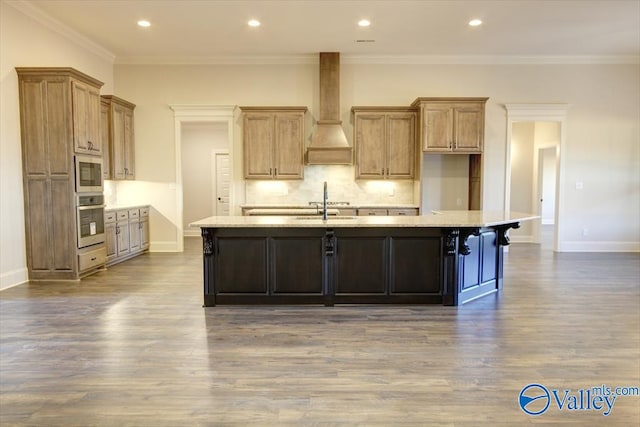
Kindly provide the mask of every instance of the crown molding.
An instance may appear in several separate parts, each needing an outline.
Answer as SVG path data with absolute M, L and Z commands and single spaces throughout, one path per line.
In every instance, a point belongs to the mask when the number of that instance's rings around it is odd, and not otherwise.
M 546 55 L 542 56 L 528 55 L 387 55 L 359 55 L 341 54 L 341 64 L 384 64 L 407 65 L 548 65 L 628 64 L 640 64 L 640 56 L 624 55 L 613 56 L 583 55 Z M 232 55 L 218 56 L 141 56 L 117 57 L 115 63 L 127 65 L 283 65 L 318 64 L 318 54 L 310 54 L 285 55 L 269 56 L 250 55 L 238 56 Z
M 58 20 L 52 17 L 27 0 L 7 0 L 2 2 L 11 6 L 25 15 L 33 19 L 47 28 L 54 31 L 93 54 L 113 64 L 116 58 L 115 54 L 64 24 Z

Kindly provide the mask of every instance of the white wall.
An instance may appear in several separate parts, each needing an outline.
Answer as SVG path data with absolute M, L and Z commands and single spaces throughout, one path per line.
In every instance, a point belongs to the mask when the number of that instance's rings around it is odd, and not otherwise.
M 352 63 L 343 56 L 341 68 L 341 116 L 347 137 L 352 144 L 351 105 L 409 105 L 417 96 L 488 96 L 483 164 L 483 209 L 501 210 L 503 205 L 506 132 L 505 103 L 567 103 L 571 105 L 567 123 L 567 145 L 563 154 L 565 169 L 563 192 L 566 206 L 562 240 L 565 249 L 640 250 L 640 191 L 637 184 L 640 171 L 639 130 L 640 67 L 636 65 L 597 64 L 551 65 L 486 65 L 366 64 Z M 141 180 L 158 183 L 175 183 L 173 120 L 168 104 L 251 105 L 307 105 L 313 118 L 318 118 L 318 73 L 316 64 L 258 65 L 152 65 L 116 64 L 115 75 L 119 94 L 137 104 L 136 117 L 136 141 L 137 175 Z M 239 114 L 236 114 L 234 176 L 236 187 L 242 189 L 241 138 Z M 156 194 L 159 200 L 175 199 L 175 189 L 160 186 L 162 194 Z M 574 188 L 576 180 L 584 181 L 584 190 L 576 192 Z M 589 227 L 591 232 L 587 238 L 581 235 L 583 227 Z M 244 194 L 236 194 L 236 203 L 244 203 Z M 167 229 L 165 235 L 174 236 L 176 231 Z
M 513 124 L 511 144 L 511 175 L 510 198 L 510 210 L 515 211 L 537 213 L 537 206 L 533 205 L 534 177 L 534 155 L 538 155 L 535 149 L 535 122 L 521 122 Z M 513 241 L 532 241 L 532 226 L 531 222 L 526 222 L 518 229 L 510 231 L 510 235 Z
M 22 165 L 19 114 L 18 83 L 15 67 L 35 66 L 59 67 L 72 67 L 105 83 L 101 90 L 103 94 L 113 93 L 113 59 L 98 48 L 75 38 L 56 26 L 55 22 L 44 20 L 38 21 L 4 2 L 0 2 L 0 237 L 0 289 L 27 280 L 22 182 Z

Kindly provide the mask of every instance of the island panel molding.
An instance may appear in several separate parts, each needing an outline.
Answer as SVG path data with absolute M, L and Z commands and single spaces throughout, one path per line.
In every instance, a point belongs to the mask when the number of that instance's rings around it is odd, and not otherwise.
M 192 224 L 201 229 L 203 239 L 204 305 L 208 307 L 220 304 L 322 304 L 329 306 L 336 304 L 433 304 L 458 305 L 502 289 L 503 242 L 505 230 L 518 227 L 521 221 L 533 219 L 532 215 L 518 213 L 478 212 L 459 211 L 419 217 L 342 217 L 326 220 L 303 217 L 210 217 Z

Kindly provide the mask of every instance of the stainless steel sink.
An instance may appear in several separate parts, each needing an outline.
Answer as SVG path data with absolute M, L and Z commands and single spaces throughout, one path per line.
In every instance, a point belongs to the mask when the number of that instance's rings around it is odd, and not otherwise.
M 322 220 L 322 215 L 309 215 L 305 216 L 296 216 L 295 219 L 298 220 Z M 328 220 L 347 220 L 354 219 L 357 217 L 355 216 L 330 216 L 329 215 Z

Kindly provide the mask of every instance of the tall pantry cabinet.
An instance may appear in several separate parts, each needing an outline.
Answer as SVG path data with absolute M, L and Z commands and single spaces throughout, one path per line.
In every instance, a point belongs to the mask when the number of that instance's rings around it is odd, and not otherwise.
M 26 244 L 27 266 L 30 280 L 76 280 L 102 266 L 106 257 L 104 243 L 78 250 L 76 217 L 74 153 L 81 153 L 101 157 L 103 149 L 100 128 L 100 100 L 99 91 L 103 83 L 72 68 L 30 68 L 18 67 L 17 71 L 19 82 L 19 89 Z M 80 270 L 80 258 L 85 259 L 91 250 L 91 263 L 84 271 Z

